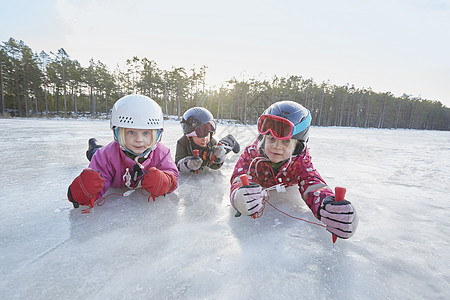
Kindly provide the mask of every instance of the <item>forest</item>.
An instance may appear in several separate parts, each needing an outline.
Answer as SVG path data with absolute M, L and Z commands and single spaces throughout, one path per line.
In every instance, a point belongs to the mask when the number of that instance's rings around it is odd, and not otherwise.
M 247 79 L 239 80 L 232 78 L 217 88 L 208 87 L 206 82 L 208 66 L 188 70 L 183 67 L 173 67 L 169 70 L 160 69 L 155 61 L 144 58 L 133 57 L 126 60 L 124 67 L 117 66 L 112 70 L 102 62 L 91 59 L 88 67 L 83 67 L 62 48 L 58 49 L 55 53 L 35 52 L 22 41 L 11 38 L 0 46 L 0 81 L 2 117 L 85 117 L 96 118 L 107 116 L 114 102 L 124 95 L 135 93 L 144 94 L 158 102 L 166 115 L 181 116 L 189 107 L 202 106 L 210 110 L 217 119 L 224 119 L 243 124 L 255 124 L 261 113 L 272 103 L 283 100 L 291 100 L 299 103 L 311 110 L 313 126 L 340 126 L 370 128 L 398 128 L 432 130 L 450 130 L 450 109 L 438 101 L 412 97 L 405 94 L 398 98 L 389 92 L 377 92 L 369 88 L 359 88 L 349 84 L 340 86 L 327 82 L 316 83 L 312 78 L 305 78 L 300 75 L 292 75 L 284 77 L 273 76 L 270 80 Z

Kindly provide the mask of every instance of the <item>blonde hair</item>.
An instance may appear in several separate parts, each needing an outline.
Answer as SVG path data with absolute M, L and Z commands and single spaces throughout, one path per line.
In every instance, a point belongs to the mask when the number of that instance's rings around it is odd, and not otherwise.
M 298 140 L 294 139 L 291 139 L 289 140 L 290 142 L 288 146 L 288 149 L 291 154 L 292 155 L 295 150 L 298 143 Z M 267 133 L 266 135 L 264 135 L 262 139 L 258 141 L 258 143 L 257 148 L 262 150 L 264 153 L 264 148 L 263 148 L 265 144 L 266 139 L 268 135 Z
M 125 142 L 125 130 L 129 129 L 133 129 L 131 128 L 129 128 L 119 127 L 118 134 L 118 141 L 121 146 L 127 148 L 128 150 L 128 147 Z M 157 129 L 147 129 L 151 134 L 151 144 L 147 149 L 155 146 L 157 137 Z

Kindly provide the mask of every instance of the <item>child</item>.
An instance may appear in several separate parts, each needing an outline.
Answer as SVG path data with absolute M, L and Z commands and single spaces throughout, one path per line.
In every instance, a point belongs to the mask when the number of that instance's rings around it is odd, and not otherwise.
M 346 239 L 353 235 L 357 227 L 358 222 L 355 209 L 349 201 L 334 202 L 334 194 L 314 168 L 307 147 L 311 117 L 310 111 L 294 101 L 282 101 L 273 104 L 261 115 L 258 121 L 258 127 L 259 137 L 254 143 L 246 148 L 236 164 L 231 180 L 231 204 L 238 211 L 237 216 L 243 215 L 253 215 L 259 212 L 263 207 L 263 194 L 262 187 L 267 188 L 281 183 L 287 186 L 298 185 L 302 197 L 317 219 L 321 220 L 326 225 L 327 230 L 339 237 Z M 248 174 L 249 185 L 242 185 L 239 177 L 243 174 Z
M 103 147 L 97 147 L 88 168 L 83 170 L 79 176 L 73 181 L 68 190 L 68 198 L 76 209 L 80 205 L 88 205 L 92 207 L 97 199 L 101 197 L 110 187 L 135 189 L 142 186 L 154 198 L 170 193 L 177 187 L 178 171 L 170 153 L 170 149 L 159 142 L 163 131 L 163 116 L 160 106 L 150 98 L 140 95 L 128 95 L 118 100 L 114 105 L 111 111 L 110 127 L 113 131 L 114 141 Z
M 184 135 L 177 141 L 175 161 L 180 172 L 185 172 L 196 171 L 202 167 L 206 166 L 212 169 L 219 169 L 223 164 L 226 154 L 232 150 L 235 154 L 241 150 L 239 144 L 231 134 L 228 135 L 218 142 L 212 137 L 216 130 L 216 124 L 211 113 L 207 109 L 200 107 L 194 107 L 187 110 L 182 117 L 181 124 Z M 198 156 L 194 155 L 194 150 L 198 150 Z

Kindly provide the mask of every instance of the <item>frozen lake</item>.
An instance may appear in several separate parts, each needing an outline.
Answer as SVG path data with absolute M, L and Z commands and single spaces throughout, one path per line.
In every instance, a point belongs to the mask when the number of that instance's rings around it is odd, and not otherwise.
M 0 190 L 1 299 L 351 299 L 450 299 L 450 132 L 319 127 L 312 127 L 309 146 L 314 165 L 331 187 L 342 186 L 347 188 L 347 198 L 356 206 L 360 220 L 358 231 L 350 240 L 338 240 L 333 247 L 330 234 L 324 228 L 287 217 L 267 205 L 262 218 L 235 217 L 229 201 L 229 179 L 239 155 L 229 154 L 221 170 L 180 175 L 179 188 L 172 194 L 147 203 L 147 197 L 137 192 L 128 197 L 110 195 L 102 206 L 97 206 L 88 214 L 81 214 L 81 209 L 73 209 L 66 196 L 68 186 L 88 163 L 85 154 L 88 139 L 95 136 L 103 145 L 113 140 L 108 121 L 68 120 L 0 119 L 0 155 L 2 159 Z M 286 213 L 311 221 L 316 219 L 300 199 L 295 188 L 284 194 L 272 194 L 271 203 Z M 256 126 L 219 125 L 216 139 L 232 133 L 241 144 L 241 151 L 256 138 Z M 176 142 L 182 133 L 178 121 L 166 121 L 162 142 L 171 148 L 173 158 Z

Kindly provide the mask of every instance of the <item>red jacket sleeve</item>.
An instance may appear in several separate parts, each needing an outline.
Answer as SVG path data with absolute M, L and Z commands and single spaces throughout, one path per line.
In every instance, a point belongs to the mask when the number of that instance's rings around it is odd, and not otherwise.
M 298 159 L 302 161 L 297 166 L 296 174 L 298 177 L 298 184 L 300 193 L 304 201 L 314 214 L 317 218 L 318 209 L 322 202 L 326 197 L 334 195 L 333 191 L 329 188 L 325 181 L 314 167 L 311 160 L 308 149 L 305 149 Z

